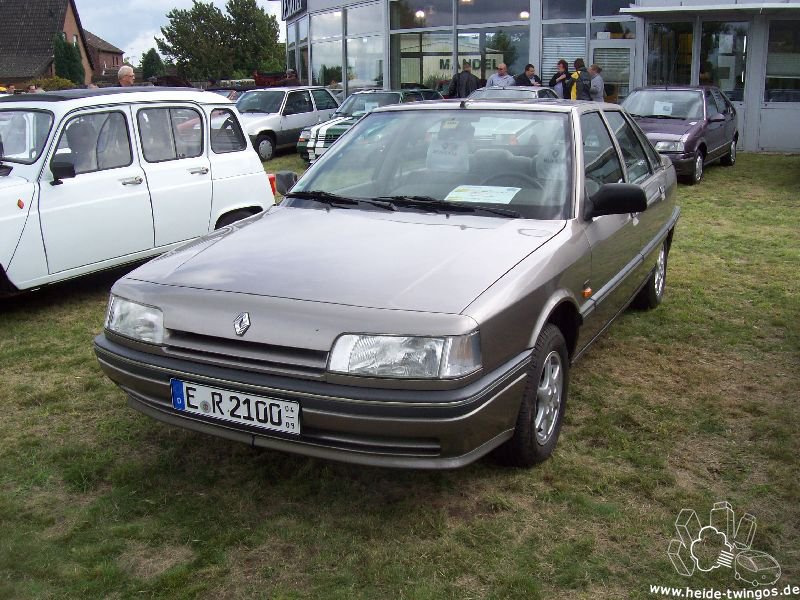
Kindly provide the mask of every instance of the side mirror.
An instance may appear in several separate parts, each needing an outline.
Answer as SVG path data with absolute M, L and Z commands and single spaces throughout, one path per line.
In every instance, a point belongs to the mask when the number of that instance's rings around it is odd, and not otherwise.
M 76 176 L 74 164 L 70 162 L 62 161 L 52 161 L 50 168 L 54 178 L 52 185 L 60 185 L 63 179 L 70 179 Z
M 724 122 L 726 119 L 725 115 L 721 113 L 717 113 L 709 118 L 709 122 Z
M 298 175 L 294 172 L 290 171 L 280 171 L 276 173 L 276 189 L 281 195 L 285 196 L 290 189 L 291 189 L 298 179 Z
M 584 213 L 587 220 L 596 217 L 605 215 L 634 213 L 646 211 L 647 206 L 647 198 L 643 189 L 637 185 L 624 183 L 614 183 L 612 184 L 604 184 L 597 192 L 587 199 Z

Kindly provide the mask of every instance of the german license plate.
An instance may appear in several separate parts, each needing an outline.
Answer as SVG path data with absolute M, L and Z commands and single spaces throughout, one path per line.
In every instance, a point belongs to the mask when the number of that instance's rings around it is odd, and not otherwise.
M 279 432 L 300 435 L 300 403 L 286 401 L 200 385 L 171 378 L 172 405 L 176 410 L 209 417 L 233 423 L 249 425 Z

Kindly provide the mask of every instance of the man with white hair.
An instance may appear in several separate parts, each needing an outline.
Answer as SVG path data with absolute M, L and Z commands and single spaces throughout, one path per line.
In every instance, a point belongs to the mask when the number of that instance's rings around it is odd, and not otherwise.
M 135 79 L 134 71 L 132 67 L 128 65 L 123 65 L 118 72 L 118 79 L 120 87 L 126 87 L 133 86 Z

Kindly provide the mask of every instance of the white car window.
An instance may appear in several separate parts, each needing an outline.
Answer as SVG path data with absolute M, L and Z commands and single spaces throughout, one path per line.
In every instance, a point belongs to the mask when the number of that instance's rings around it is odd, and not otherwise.
M 133 162 L 127 120 L 124 114 L 117 111 L 76 116 L 69 120 L 61 135 L 57 148 L 58 160 L 70 160 L 75 168 L 76 175 L 90 172 L 127 166 Z

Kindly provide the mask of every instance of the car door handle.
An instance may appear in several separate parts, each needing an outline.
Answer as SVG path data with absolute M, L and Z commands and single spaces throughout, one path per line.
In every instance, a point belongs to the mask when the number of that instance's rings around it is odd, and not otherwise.
M 124 185 L 139 185 L 143 183 L 143 178 L 139 176 L 134 176 L 136 177 L 132 177 L 121 179 L 120 182 Z
M 659 186 L 660 199 L 663 200 L 665 199 L 665 187 L 663 186 Z
M 189 174 L 201 174 L 203 175 L 208 173 L 209 171 L 210 170 L 206 167 L 201 167 L 197 168 L 188 169 Z

